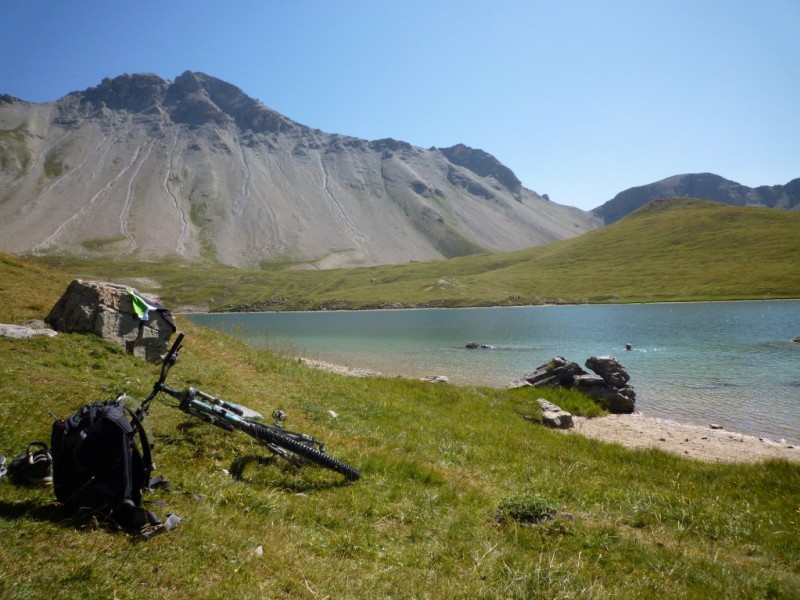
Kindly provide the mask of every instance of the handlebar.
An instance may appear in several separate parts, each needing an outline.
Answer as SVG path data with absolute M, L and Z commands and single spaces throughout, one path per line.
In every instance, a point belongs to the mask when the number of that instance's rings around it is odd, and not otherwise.
M 177 362 L 178 356 L 178 352 L 182 345 L 183 340 L 185 336 L 184 332 L 179 332 L 172 346 L 164 357 L 162 365 L 161 374 L 159 381 L 161 383 L 165 382 L 169 369 Z
M 140 411 L 146 413 L 150 403 L 158 393 L 163 391 L 175 397 L 178 392 L 169 388 L 164 384 L 170 368 L 177 362 L 179 356 L 178 354 L 185 336 L 184 332 L 178 332 L 177 337 L 165 356 L 162 363 L 160 376 L 158 380 L 154 385 L 150 393 L 142 403 Z
M 182 345 L 185 335 L 183 332 L 179 332 L 173 344 L 163 359 L 160 376 L 158 380 L 154 385 L 152 391 L 142 403 L 141 411 L 146 412 L 150 403 L 158 393 L 163 392 L 183 402 L 194 397 L 195 395 L 199 395 L 207 401 L 223 408 L 240 416 L 244 414 L 241 408 L 235 404 L 229 403 L 217 397 L 212 396 L 193 388 L 189 388 L 185 390 L 176 390 L 166 385 L 165 381 L 170 369 L 177 361 L 179 357 L 178 353 Z

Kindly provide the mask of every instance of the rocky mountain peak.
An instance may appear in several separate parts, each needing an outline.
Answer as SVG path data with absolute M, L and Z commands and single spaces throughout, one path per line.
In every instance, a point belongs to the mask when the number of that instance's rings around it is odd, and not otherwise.
M 443 153 L 451 163 L 464 167 L 482 177 L 492 177 L 513 192 L 518 193 L 523 186 L 512 170 L 501 163 L 492 155 L 482 150 L 471 148 L 463 144 L 458 144 L 448 148 L 438 148 Z
M 169 82 L 153 74 L 125 74 L 112 79 L 106 78 L 97 86 L 79 93 L 82 105 L 92 105 L 96 108 L 106 107 L 113 110 L 125 110 L 136 113 L 144 112 L 162 103 L 164 95 L 169 86 Z
M 78 97 L 83 114 L 90 114 L 107 109 L 137 114 L 158 114 L 169 117 L 173 122 L 194 126 L 207 124 L 222 125 L 233 121 L 242 131 L 250 130 L 256 133 L 285 131 L 295 128 L 297 124 L 248 96 L 237 87 L 203 73 L 187 71 L 171 82 L 153 74 L 126 74 L 113 78 L 106 78 L 98 86 L 73 94 Z
M 170 92 L 179 96 L 183 96 L 203 91 L 203 82 L 211 78 L 201 73 L 196 73 L 187 70 L 175 79 L 174 83 L 170 87 Z

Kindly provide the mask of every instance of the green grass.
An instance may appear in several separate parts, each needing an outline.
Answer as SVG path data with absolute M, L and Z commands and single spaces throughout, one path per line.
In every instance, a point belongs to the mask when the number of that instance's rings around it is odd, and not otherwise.
M 101 238 L 96 238 L 85 241 L 81 243 L 82 247 L 92 252 L 101 252 L 121 243 L 127 243 L 127 238 L 123 235 L 118 235 Z
M 309 368 L 267 350 L 250 348 L 215 331 L 203 330 L 178 315 L 178 325 L 188 333 L 184 353 L 169 377 L 174 386 L 193 385 L 267 413 L 278 407 L 290 414 L 287 424 L 321 437 L 333 455 L 362 469 L 362 479 L 345 485 L 340 476 L 315 468 L 290 469 L 276 461 L 257 462 L 265 453 L 248 438 L 227 433 L 192 420 L 168 405 L 155 403 L 151 412 L 158 470 L 173 482 L 174 493 L 158 492 L 151 498 L 164 504 L 150 506 L 162 515 L 170 511 L 184 518 L 179 528 L 144 542 L 86 520 L 73 519 L 53 505 L 52 490 L 24 488 L 0 482 L 0 598 L 696 598 L 798 598 L 800 589 L 800 465 L 775 460 L 757 465 L 706 464 L 654 451 L 635 451 L 547 429 L 538 422 L 537 395 L 579 408 L 585 399 L 530 389 L 507 390 L 431 384 L 395 378 L 352 379 Z M 0 451 L 13 456 L 34 439 L 48 439 L 53 414 L 64 417 L 89 401 L 108 399 L 122 392 L 142 397 L 156 376 L 156 368 L 93 336 L 60 334 L 56 337 L 0 341 Z M 0 323 L 43 315 L 60 295 L 66 280 L 42 268 L 2 261 Z M 25 298 L 30 306 L 23 310 L 11 304 Z M 246 464 L 238 479 L 228 473 Z
M 61 160 L 58 156 L 51 154 L 47 154 L 44 166 L 44 170 L 45 176 L 52 179 L 60 177 L 68 168 Z
M 678 199 L 652 203 L 622 221 L 572 239 L 511 253 L 474 255 L 443 261 L 358 269 L 315 271 L 288 271 L 286 259 L 264 264 L 261 270 L 234 269 L 206 263 L 190 265 L 175 261 L 152 263 L 107 259 L 86 259 L 51 256 L 36 259 L 74 276 L 116 279 L 124 277 L 151 277 L 162 286 L 156 290 L 171 307 L 204 304 L 213 310 L 228 310 L 233 307 L 256 304 L 274 310 L 308 310 L 336 308 L 501 306 L 549 303 L 588 303 L 800 298 L 800 213 L 769 209 L 733 207 L 712 202 Z
M 31 320 L 44 318 L 64 291 L 70 280 L 67 276 L 20 260 L 11 256 L 0 253 L 0 315 L 0 323 L 21 323 Z

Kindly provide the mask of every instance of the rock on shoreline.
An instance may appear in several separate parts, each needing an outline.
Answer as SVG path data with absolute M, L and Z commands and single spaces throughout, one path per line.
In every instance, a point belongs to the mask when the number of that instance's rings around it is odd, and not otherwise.
M 636 396 L 635 391 L 629 383 L 630 377 L 625 369 L 616 358 L 610 356 L 592 357 L 586 360 L 585 366 L 596 374 L 591 376 L 577 364 L 560 356 L 556 356 L 550 361 L 540 366 L 532 373 L 524 376 L 521 380 L 512 383 L 511 387 L 529 386 L 534 387 L 560 387 L 577 390 L 591 397 L 607 410 L 613 413 L 630 413 L 634 411 Z

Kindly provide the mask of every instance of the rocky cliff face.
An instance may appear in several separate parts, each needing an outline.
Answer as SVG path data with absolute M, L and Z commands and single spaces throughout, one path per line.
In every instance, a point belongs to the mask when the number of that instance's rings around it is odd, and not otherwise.
M 523 187 L 514 174 L 488 153 L 463 146 L 423 149 L 392 139 L 370 141 L 322 132 L 289 120 L 230 84 L 200 73 L 185 72 L 172 83 L 150 73 L 105 79 L 97 87 L 69 94 L 55 103 L 35 104 L 0 95 L 0 250 L 16 253 L 63 253 L 93 256 L 133 256 L 146 259 L 175 255 L 185 259 L 203 259 L 236 266 L 251 266 L 268 259 L 282 259 L 312 268 L 359 266 L 444 258 L 479 252 L 513 250 L 578 235 L 599 225 L 600 219 L 579 209 L 558 205 Z
M 602 218 L 605 224 L 613 223 L 653 200 L 674 197 L 685 197 L 709 200 L 740 206 L 759 206 L 779 209 L 800 210 L 800 179 L 794 179 L 785 185 L 765 186 L 751 188 L 710 173 L 676 175 L 648 185 L 631 188 L 620 193 L 611 200 L 591 212 Z

